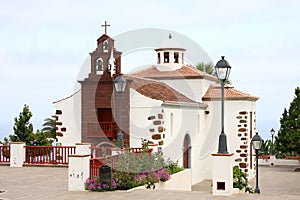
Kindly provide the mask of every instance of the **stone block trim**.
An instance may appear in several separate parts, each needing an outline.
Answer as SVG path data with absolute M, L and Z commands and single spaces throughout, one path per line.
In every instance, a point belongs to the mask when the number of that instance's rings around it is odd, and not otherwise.
M 248 130 L 245 128 L 241 128 L 237 131 L 242 132 L 246 132 Z
M 157 121 L 153 121 L 153 125 L 161 125 L 163 123 L 159 120 L 155 120 Z
M 148 120 L 152 121 L 152 126 L 153 127 L 149 128 L 149 134 L 150 134 L 153 141 L 153 145 L 157 145 L 162 146 L 164 143 L 165 136 L 164 117 L 163 112 L 164 114 L 164 110 L 162 108 L 161 113 L 154 114 L 150 116 L 148 116 Z
M 155 118 L 155 116 L 150 116 L 149 115 L 148 120 L 154 120 Z
M 156 129 L 153 128 L 149 129 L 149 132 L 154 132 L 155 130 Z
M 60 120 L 60 116 L 62 115 L 62 111 L 60 110 L 56 110 L 56 137 L 62 137 L 65 135 L 61 132 L 65 132 L 67 131 L 66 127 L 63 127 L 63 124 Z
M 237 136 L 240 140 L 239 146 L 236 150 L 236 152 L 238 156 L 235 160 L 235 162 L 243 171 L 247 173 L 248 171 L 248 149 L 249 147 L 248 142 L 250 134 L 250 131 L 248 127 L 249 122 L 250 118 L 250 112 L 241 110 L 243 111 L 239 111 L 236 117 L 237 122 Z
M 240 168 L 246 168 L 247 167 L 247 163 L 239 163 Z
M 161 139 L 161 135 L 159 134 L 154 134 L 153 136 L 152 134 L 152 139 L 155 140 L 160 140 Z
M 56 136 L 61 137 L 63 137 L 63 133 L 59 132 L 56 132 Z
M 164 131 L 164 129 L 161 125 L 159 128 L 158 126 L 158 132 L 160 132 L 160 133 Z

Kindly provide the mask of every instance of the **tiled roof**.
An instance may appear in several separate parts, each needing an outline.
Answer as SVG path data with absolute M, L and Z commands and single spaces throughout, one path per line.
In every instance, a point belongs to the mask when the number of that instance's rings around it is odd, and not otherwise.
M 255 101 L 259 99 L 260 98 L 249 94 L 244 93 L 235 89 L 231 87 L 226 87 L 225 85 L 224 92 L 224 98 L 228 100 L 250 100 Z M 205 101 L 221 99 L 221 88 L 219 87 L 210 87 L 202 98 L 203 101 Z
M 148 68 L 131 74 L 132 75 L 138 77 L 142 77 L 154 79 L 173 79 L 192 78 L 202 78 L 209 79 L 214 81 L 218 81 L 217 77 L 210 75 L 199 70 L 193 67 L 188 65 L 185 65 L 179 69 L 172 71 L 162 71 L 158 70 L 156 66 L 152 66 Z
M 192 100 L 188 98 L 179 92 L 173 89 L 166 84 L 162 82 L 145 78 L 137 77 L 128 75 L 124 75 L 126 79 L 130 82 L 130 87 L 134 89 L 141 94 L 145 96 L 153 99 L 160 100 L 166 103 L 172 103 L 170 102 L 178 103 L 201 104 L 201 103 Z

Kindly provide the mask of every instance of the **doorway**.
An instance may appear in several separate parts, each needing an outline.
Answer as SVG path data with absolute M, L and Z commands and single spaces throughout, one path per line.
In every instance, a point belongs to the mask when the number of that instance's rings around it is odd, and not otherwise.
M 184 139 L 183 146 L 183 167 L 186 168 L 191 168 L 191 151 L 190 136 L 187 134 L 186 134 Z

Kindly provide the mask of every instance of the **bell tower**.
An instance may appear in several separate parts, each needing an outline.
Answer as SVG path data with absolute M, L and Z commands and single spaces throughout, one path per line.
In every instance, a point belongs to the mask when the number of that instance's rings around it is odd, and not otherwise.
M 172 33 L 170 33 L 167 40 L 162 44 L 162 46 L 154 50 L 157 52 L 157 68 L 161 71 L 173 71 L 181 68 L 184 64 L 184 55 L 185 49 L 180 47 L 174 40 L 171 34 Z
M 113 79 L 121 73 L 121 53 L 114 48 L 114 40 L 107 35 L 107 29 L 110 25 L 105 21 L 104 27 L 105 33 L 97 39 L 97 46 L 95 50 L 90 53 L 91 65 L 91 71 L 87 78 L 80 82 L 81 84 L 81 108 L 82 122 L 81 126 L 82 142 L 92 143 L 93 146 L 110 143 L 117 138 L 118 127 L 116 122 L 115 122 L 113 110 L 113 103 L 112 99 L 114 99 L 113 86 Z
M 90 53 L 91 59 L 91 72 L 88 77 L 92 77 L 96 76 L 97 77 L 102 76 L 101 79 L 105 79 L 108 80 L 112 78 L 113 76 L 117 76 L 121 71 L 121 52 L 116 51 L 114 47 L 114 40 L 107 35 L 107 27 L 109 26 L 105 20 L 105 25 L 101 25 L 105 27 L 105 32 L 102 36 L 97 39 L 97 47 L 94 51 Z

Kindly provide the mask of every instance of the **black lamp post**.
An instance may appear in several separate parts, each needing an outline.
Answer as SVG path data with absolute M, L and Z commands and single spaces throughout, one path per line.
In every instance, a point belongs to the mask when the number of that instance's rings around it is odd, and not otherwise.
M 114 82 L 115 89 L 117 93 L 118 97 L 118 102 L 119 106 L 118 111 L 119 109 L 119 131 L 117 135 L 117 143 L 120 148 L 123 148 L 124 146 L 124 139 L 122 131 L 122 94 L 125 90 L 127 82 L 127 81 L 122 75 L 118 75 L 120 76 L 117 76 L 113 82 Z
M 259 133 L 257 131 L 256 134 L 252 139 L 252 145 L 255 150 L 256 156 L 256 184 L 255 193 L 256 193 L 260 194 L 260 190 L 258 186 L 258 151 L 261 149 L 263 141 L 261 137 L 257 134 Z
M 215 67 L 218 79 L 221 81 L 221 86 L 222 86 L 221 90 L 222 94 L 222 98 L 221 103 L 222 101 L 221 108 L 221 133 L 219 137 L 219 140 L 218 153 L 222 154 L 226 154 L 228 153 L 227 148 L 227 141 L 226 136 L 224 130 L 224 84 L 226 80 L 228 80 L 229 75 L 231 70 L 231 66 L 229 64 L 224 58 L 226 56 L 221 56 L 222 60 L 218 61 Z
M 273 139 L 275 132 L 275 130 L 273 128 L 269 131 L 271 132 L 272 142 L 272 146 L 271 155 L 274 155 L 274 146 Z

